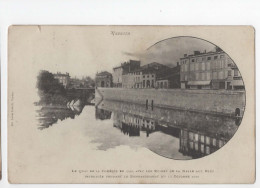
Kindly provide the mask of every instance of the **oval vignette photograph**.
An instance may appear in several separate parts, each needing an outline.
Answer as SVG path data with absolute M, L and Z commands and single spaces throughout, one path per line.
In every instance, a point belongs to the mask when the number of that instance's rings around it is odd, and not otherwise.
M 162 157 L 177 160 L 190 160 L 204 157 L 213 153 L 225 146 L 237 131 L 242 120 L 245 109 L 245 88 L 242 76 L 236 64 L 228 54 L 219 47 L 209 41 L 189 36 L 181 36 L 165 39 L 147 47 L 146 51 L 119 51 L 121 59 L 117 62 L 110 63 L 114 66 L 107 70 L 103 67 L 96 68 L 93 75 L 83 74 L 76 75 L 64 70 L 41 70 L 37 77 L 37 87 L 40 100 L 34 103 L 37 108 L 39 126 L 35 127 L 41 131 L 46 131 L 67 121 L 75 126 L 65 127 L 73 132 L 77 125 L 77 131 L 84 132 L 87 141 L 95 145 L 95 149 L 105 151 L 112 149 L 116 152 L 119 146 L 128 146 L 137 152 L 139 148 L 146 148 Z M 61 41 L 57 41 L 58 46 Z M 88 124 L 85 122 L 93 122 Z

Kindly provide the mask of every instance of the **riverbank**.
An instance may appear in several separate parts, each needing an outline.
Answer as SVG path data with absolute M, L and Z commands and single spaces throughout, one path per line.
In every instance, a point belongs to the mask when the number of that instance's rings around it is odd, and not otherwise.
M 137 89 L 115 88 L 97 88 L 95 93 L 96 101 L 100 101 L 104 99 L 117 101 L 121 101 L 145 105 L 149 108 L 158 107 L 174 109 L 192 111 L 204 113 L 208 113 L 229 116 L 238 116 L 242 117 L 244 112 L 245 106 L 245 91 L 215 90 L 194 90 L 172 89 Z

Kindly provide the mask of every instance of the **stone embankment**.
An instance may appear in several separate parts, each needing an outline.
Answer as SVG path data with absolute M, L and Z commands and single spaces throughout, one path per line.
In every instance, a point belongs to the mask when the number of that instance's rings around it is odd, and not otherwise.
M 194 90 L 172 89 L 137 89 L 115 88 L 96 88 L 95 97 L 96 101 L 105 100 L 123 101 L 126 102 L 141 104 L 148 106 L 160 107 L 167 108 L 193 111 L 206 113 L 219 114 L 231 116 L 242 116 L 244 112 L 245 106 L 245 91 L 215 90 Z

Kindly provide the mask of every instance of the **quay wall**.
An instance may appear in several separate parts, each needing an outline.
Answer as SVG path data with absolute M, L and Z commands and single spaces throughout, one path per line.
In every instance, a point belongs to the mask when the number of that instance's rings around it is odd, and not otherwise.
M 240 116 L 242 116 L 245 108 L 245 91 L 221 90 L 202 90 L 168 89 L 137 89 L 115 88 L 96 88 L 95 96 L 97 100 L 108 100 L 121 101 L 140 104 L 146 105 L 147 101 L 150 108 L 153 103 L 153 107 L 160 107 L 192 111 L 210 113 L 220 114 L 234 116 L 237 108 L 240 112 Z

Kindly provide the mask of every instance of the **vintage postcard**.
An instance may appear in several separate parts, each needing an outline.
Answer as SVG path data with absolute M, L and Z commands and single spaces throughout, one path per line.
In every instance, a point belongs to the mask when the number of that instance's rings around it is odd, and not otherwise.
M 254 28 L 250 26 L 38 26 L 10 26 L 8 36 L 8 178 L 10 183 L 218 183 L 254 183 L 255 179 L 255 85 Z

